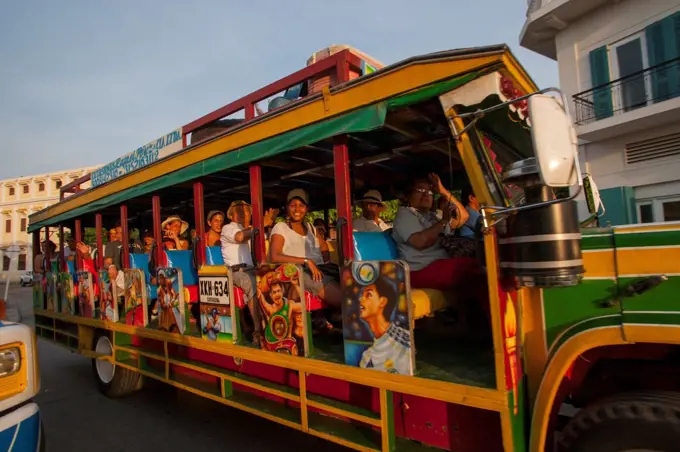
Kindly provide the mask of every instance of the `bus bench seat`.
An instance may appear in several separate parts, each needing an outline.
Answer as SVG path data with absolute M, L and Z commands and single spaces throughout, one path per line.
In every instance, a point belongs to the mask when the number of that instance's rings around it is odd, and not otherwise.
M 390 261 L 399 260 L 398 250 L 396 244 L 392 238 L 392 229 L 384 232 L 353 232 L 354 244 L 354 253 L 356 261 Z M 412 313 L 414 320 L 425 317 L 451 306 L 453 302 L 453 294 L 448 294 L 436 289 L 411 289 Z
M 147 295 L 149 301 L 157 299 L 157 286 L 151 284 L 151 275 L 149 271 L 149 260 L 148 253 L 130 253 L 130 268 L 140 269 L 144 271 L 147 288 Z
M 189 303 L 194 303 L 199 300 L 198 279 L 198 274 L 193 262 L 193 252 L 190 250 L 164 250 L 168 265 L 168 267 L 181 269 L 182 273 L 183 284 L 185 288 L 189 293 Z

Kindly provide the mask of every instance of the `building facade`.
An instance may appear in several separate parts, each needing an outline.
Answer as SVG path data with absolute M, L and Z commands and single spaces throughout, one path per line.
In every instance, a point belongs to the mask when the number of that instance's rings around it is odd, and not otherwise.
M 39 175 L 0 180 L 0 280 L 8 277 L 12 280 L 17 280 L 22 273 L 33 270 L 33 254 L 32 240 L 27 231 L 29 215 L 59 201 L 61 187 L 93 171 L 96 167 L 82 168 Z M 58 244 L 58 237 L 55 230 L 53 241 Z M 89 182 L 82 187 L 88 187 Z
M 526 21 L 520 36 L 520 45 L 557 61 L 561 89 L 570 101 L 570 109 L 581 144 L 581 155 L 585 160 L 585 170 L 592 175 L 598 186 L 606 211 L 602 223 L 620 224 L 680 221 L 680 0 L 529 0 Z

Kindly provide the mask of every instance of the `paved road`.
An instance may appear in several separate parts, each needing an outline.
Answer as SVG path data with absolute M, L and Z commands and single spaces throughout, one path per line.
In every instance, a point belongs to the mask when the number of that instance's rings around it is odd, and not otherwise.
M 346 452 L 347 449 L 257 417 L 184 392 L 160 383 L 148 380 L 144 390 L 123 399 L 109 399 L 98 392 L 92 373 L 90 360 L 83 358 L 49 342 L 40 340 L 38 344 L 42 388 L 37 400 L 42 410 L 47 440 L 47 452 L 138 452 L 161 451 L 165 452 L 196 451 L 296 451 L 321 450 L 331 452 Z M 9 304 L 30 305 L 31 290 L 12 286 L 9 298 Z M 20 306 L 20 311 L 25 314 L 31 311 Z M 32 320 L 26 314 L 23 320 L 28 322 Z

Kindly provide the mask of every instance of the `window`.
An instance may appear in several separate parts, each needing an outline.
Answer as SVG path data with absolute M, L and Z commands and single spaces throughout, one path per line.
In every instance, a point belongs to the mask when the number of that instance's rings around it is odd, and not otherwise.
M 7 219 L 5 225 L 5 232 L 7 233 L 11 233 L 11 219 Z
M 10 258 L 6 256 L 3 256 L 3 261 L 2 270 L 5 271 L 9 271 L 10 265 Z
M 680 198 L 676 196 L 672 197 L 660 198 L 657 199 L 641 201 L 637 203 L 638 211 L 638 222 L 641 223 L 666 222 L 671 221 L 680 221 Z
M 62 186 L 62 181 L 60 180 L 56 180 L 55 183 L 55 187 L 56 189 L 60 189 Z
M 641 33 L 632 36 L 613 44 L 610 48 L 611 67 L 612 75 L 615 80 L 621 79 L 615 98 L 615 110 L 629 111 L 647 105 L 647 93 L 651 92 L 650 78 L 644 76 L 642 71 L 649 67 L 646 49 L 645 35 Z
M 15 192 L 15 188 L 13 187 L 9 187 L 9 196 L 14 196 Z
M 17 270 L 20 271 L 25 271 L 26 269 L 26 258 L 27 260 L 26 254 L 20 254 L 18 257 L 18 266 Z
M 23 188 L 23 192 L 24 194 L 28 194 L 29 192 L 29 186 L 27 185 L 23 185 L 22 188 Z
M 41 182 L 38 187 L 39 192 L 44 192 L 45 190 L 45 184 Z
M 22 232 L 26 232 L 27 226 L 27 219 L 25 218 L 21 218 L 20 223 L 20 231 Z

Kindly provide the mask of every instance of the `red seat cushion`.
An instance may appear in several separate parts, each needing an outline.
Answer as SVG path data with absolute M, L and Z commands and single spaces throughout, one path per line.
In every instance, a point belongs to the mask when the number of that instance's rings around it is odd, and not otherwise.
M 242 289 L 238 287 L 234 287 L 234 305 L 239 308 L 242 309 L 244 308 L 246 304 L 245 305 L 244 295 Z
M 185 285 L 184 288 L 188 290 L 189 294 L 189 300 L 185 300 L 185 302 L 194 303 L 198 301 L 199 301 L 199 289 L 198 285 Z

